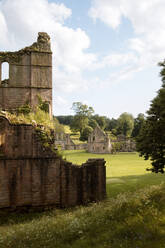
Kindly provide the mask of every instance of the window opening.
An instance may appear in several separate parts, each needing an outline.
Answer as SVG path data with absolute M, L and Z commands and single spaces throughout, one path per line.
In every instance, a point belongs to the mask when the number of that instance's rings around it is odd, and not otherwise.
M 9 75 L 9 63 L 7 62 L 3 62 L 1 65 L 1 84 L 4 85 L 8 85 Z

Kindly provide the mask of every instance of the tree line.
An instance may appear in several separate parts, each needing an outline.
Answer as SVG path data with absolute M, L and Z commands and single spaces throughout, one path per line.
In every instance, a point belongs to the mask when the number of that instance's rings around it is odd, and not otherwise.
M 94 115 L 94 111 L 93 108 L 79 102 L 74 102 L 72 108 L 75 112 L 75 116 L 57 116 L 57 118 L 61 124 L 65 124 L 70 126 L 72 130 L 80 131 L 81 139 L 86 139 L 89 134 L 93 129 L 95 125 L 99 125 L 102 129 L 106 131 L 110 131 L 114 135 L 123 135 L 126 137 L 130 137 L 135 138 L 137 150 L 141 156 L 145 159 L 151 161 L 152 168 L 146 169 L 156 173 L 164 173 L 165 161 L 165 60 L 158 65 L 161 66 L 160 77 L 161 75 L 162 85 L 156 96 L 152 101 L 149 109 L 146 116 L 141 113 L 135 118 L 130 114 L 126 112 L 121 114 L 118 119 L 111 118 L 111 119 L 105 116 L 100 116 L 97 114 Z
M 73 111 L 74 109 L 75 115 L 60 116 L 56 116 L 60 123 L 61 124 L 65 125 L 69 125 L 72 131 L 75 132 L 79 131 L 80 133 L 80 139 L 83 140 L 87 140 L 88 136 L 97 125 L 103 130 L 109 132 L 113 135 L 117 136 L 118 135 L 122 135 L 126 137 L 132 137 L 134 138 L 138 136 L 141 128 L 144 122 L 145 122 L 145 118 L 144 114 L 140 113 L 137 117 L 138 118 L 134 118 L 132 114 L 125 112 L 120 115 L 118 119 L 112 118 L 111 119 L 105 116 L 101 116 L 97 114 L 94 114 L 94 109 L 90 106 L 83 104 L 80 102 L 74 102 L 72 106 Z

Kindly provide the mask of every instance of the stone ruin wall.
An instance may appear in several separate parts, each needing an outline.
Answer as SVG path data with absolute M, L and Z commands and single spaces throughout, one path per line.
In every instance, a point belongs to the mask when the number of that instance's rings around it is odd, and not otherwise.
M 49 108 L 50 116 L 52 113 L 52 54 L 50 46 L 50 37 L 45 33 L 39 33 L 37 42 L 33 43 L 32 45 L 21 50 L 16 52 L 0 52 L 0 109 L 5 110 L 14 110 L 19 107 L 27 103 L 31 106 L 33 110 L 38 103 L 37 95 L 40 95 L 44 101 L 45 101 L 49 104 Z M 2 71 L 2 63 L 6 61 L 9 65 L 9 79 L 2 81 L 1 79 Z
M 136 143 L 133 139 L 129 138 L 126 137 L 122 135 L 118 135 L 117 138 L 117 139 L 111 141 L 112 143 L 112 147 L 114 147 L 113 152 L 113 153 L 118 152 L 136 152 Z
M 50 149 L 43 146 L 40 138 L 32 125 L 22 124 L 11 124 L 6 118 L 1 116 L 0 119 L 0 208 L 8 208 L 10 209 L 28 206 L 33 207 L 55 206 L 60 207 L 69 207 L 94 201 L 98 201 L 104 199 L 106 195 L 106 180 L 105 161 L 102 159 L 90 159 L 81 166 L 77 166 L 64 160 Z
M 55 152 L 50 149 L 43 146 L 41 138 L 32 125 L 22 124 L 12 124 L 4 117 L 0 115 L 0 209 L 7 208 L 12 209 L 29 206 L 34 207 L 56 206 L 61 207 L 69 207 L 90 202 L 104 199 L 106 195 L 106 180 L 105 161 L 102 159 L 90 159 L 81 166 L 77 166 L 64 160 Z M 28 103 L 34 110 L 38 102 L 37 95 L 40 95 L 42 99 L 48 103 L 50 115 L 52 115 L 52 53 L 50 47 L 50 37 L 45 33 L 39 33 L 37 42 L 17 52 L 0 52 L 0 109 L 12 111 L 24 104 Z M 9 79 L 1 81 L 1 70 L 3 62 L 9 62 Z M 69 146 L 72 146 L 71 142 L 67 142 Z
M 98 153 L 102 154 L 111 153 L 112 147 L 109 137 L 102 131 L 100 127 L 96 126 L 96 127 L 90 135 L 89 134 L 88 141 L 88 152 L 93 153 Z
M 54 136 L 55 141 L 54 144 L 56 148 L 60 147 L 61 150 L 87 150 L 87 143 L 77 144 L 74 143 L 70 136 L 70 134 L 60 133 L 55 133 Z

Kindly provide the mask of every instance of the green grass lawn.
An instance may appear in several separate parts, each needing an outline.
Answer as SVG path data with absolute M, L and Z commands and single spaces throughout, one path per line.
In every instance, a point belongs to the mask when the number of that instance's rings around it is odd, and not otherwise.
M 106 162 L 106 166 L 107 188 L 107 197 L 113 197 L 120 193 L 131 191 L 132 192 L 150 185 L 157 185 L 165 181 L 165 174 L 157 174 L 145 171 L 146 169 L 151 167 L 150 161 L 146 161 L 141 157 L 139 157 L 138 153 L 119 153 L 114 155 L 110 154 L 93 154 L 85 152 L 84 150 L 80 151 L 72 150 L 74 151 L 63 151 L 63 155 L 67 160 L 79 165 L 85 162 L 90 158 L 104 158 Z
M 62 210 L 56 209 L 40 213 L 13 213 L 7 214 L 0 212 L 0 248 L 85 248 L 118 248 L 165 248 L 165 190 L 164 175 L 154 174 L 146 172 L 146 167 L 150 167 L 150 162 L 145 161 L 135 153 L 122 153 L 114 155 L 102 155 L 90 154 L 83 151 L 66 151 L 62 153 L 68 160 L 74 163 L 81 164 L 89 158 L 103 158 L 106 160 L 107 182 L 107 199 L 98 203 L 92 203 L 87 206 L 79 206 L 75 208 Z
M 107 178 L 110 177 L 117 177 L 133 175 L 138 175 L 147 174 L 146 168 L 151 166 L 150 162 L 148 161 L 144 161 L 144 159 L 140 157 L 139 157 L 138 153 L 119 153 L 114 155 L 110 154 L 96 154 L 88 153 L 83 150 L 72 150 L 70 151 L 63 151 L 62 153 L 65 158 L 73 163 L 80 165 L 90 158 L 104 158 L 106 162 L 106 170 Z

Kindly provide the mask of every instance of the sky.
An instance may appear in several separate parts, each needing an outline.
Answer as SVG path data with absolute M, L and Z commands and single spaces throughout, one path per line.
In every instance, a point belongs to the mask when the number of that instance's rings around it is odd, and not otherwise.
M 38 32 L 47 32 L 51 38 L 51 44 L 53 55 L 53 115 L 65 115 L 74 114 L 71 108 L 73 102 L 81 102 L 94 108 L 95 114 L 104 115 L 110 118 L 117 118 L 124 112 L 132 113 L 135 118 L 140 112 L 145 114 L 149 107 L 152 99 L 156 96 L 157 92 L 161 86 L 161 79 L 159 75 L 160 69 L 158 62 L 163 61 L 165 57 L 165 4 L 164 0 L 74 0 L 0 0 L 0 51 L 15 51 L 31 44 L 36 41 Z

